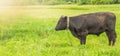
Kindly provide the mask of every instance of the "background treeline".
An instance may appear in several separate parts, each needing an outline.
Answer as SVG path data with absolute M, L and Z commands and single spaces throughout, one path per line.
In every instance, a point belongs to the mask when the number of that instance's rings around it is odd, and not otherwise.
M 43 5 L 43 4 L 47 5 L 51 5 L 64 4 L 119 4 L 120 2 L 120 0 L 19 0 L 19 3 L 17 4 L 26 5 Z M 18 1 L 17 0 L 17 2 L 18 2 Z

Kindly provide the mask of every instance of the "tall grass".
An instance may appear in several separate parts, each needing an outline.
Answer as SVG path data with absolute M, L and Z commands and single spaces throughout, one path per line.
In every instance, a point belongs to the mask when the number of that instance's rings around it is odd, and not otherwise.
M 119 28 L 120 22 L 119 24 L 120 12 L 120 5 L 85 5 L 81 6 L 71 5 L 59 5 L 55 6 L 31 6 L 25 7 L 23 13 L 25 14 L 21 16 L 19 16 L 21 15 L 12 17 L 8 15 L 2 15 L 0 19 L 0 56 L 119 56 L 120 48 L 120 40 L 119 36 L 120 32 Z M 107 11 L 115 13 L 115 14 L 117 17 L 116 32 L 117 30 L 117 38 L 116 45 L 111 47 L 112 46 L 108 46 L 108 42 L 107 37 L 105 33 L 102 33 L 99 37 L 94 35 L 88 35 L 87 38 L 87 44 L 83 46 L 79 44 L 79 40 L 77 38 L 73 37 L 71 33 L 66 31 L 55 31 L 54 29 L 58 20 L 61 15 L 72 16 L 74 16 L 86 13 L 97 12 L 101 12 L 102 11 L 106 12 Z M 72 42 L 72 46 L 71 46 L 69 41 L 69 37 L 71 38 Z

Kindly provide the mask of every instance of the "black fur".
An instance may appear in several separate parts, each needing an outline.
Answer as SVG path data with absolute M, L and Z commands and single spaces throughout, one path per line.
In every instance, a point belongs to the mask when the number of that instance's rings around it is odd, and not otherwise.
M 116 17 L 113 13 L 109 12 L 99 12 L 95 13 L 84 14 L 77 16 L 69 17 L 70 21 L 69 25 L 69 29 L 73 35 L 74 36 L 78 38 L 79 40 L 80 38 L 80 43 L 82 44 L 86 44 L 86 36 L 89 34 L 93 34 L 99 36 L 101 33 L 106 32 L 107 37 L 108 35 L 109 45 L 114 45 L 115 44 L 116 36 L 115 27 L 116 21 Z M 59 21 L 56 27 L 56 30 L 65 30 L 67 26 L 67 16 L 62 16 Z

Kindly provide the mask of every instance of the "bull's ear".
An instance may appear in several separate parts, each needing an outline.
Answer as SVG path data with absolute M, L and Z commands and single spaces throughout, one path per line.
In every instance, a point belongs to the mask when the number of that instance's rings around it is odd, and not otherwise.
M 66 16 L 62 15 L 61 14 L 61 18 L 64 18 Z
M 64 16 L 65 19 L 67 19 L 67 16 Z
M 62 14 L 61 19 L 66 21 L 67 20 L 67 16 L 63 16 Z

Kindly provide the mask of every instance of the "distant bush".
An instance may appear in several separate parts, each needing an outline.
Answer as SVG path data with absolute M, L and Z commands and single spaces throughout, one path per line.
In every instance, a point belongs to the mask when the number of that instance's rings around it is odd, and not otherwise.
M 116 4 L 120 3 L 120 0 L 47 0 L 49 1 L 46 0 L 47 4 Z M 46 4 L 46 3 L 45 2 L 45 4 Z
M 120 0 L 81 0 L 77 3 L 80 4 L 116 4 L 120 3 Z
M 52 5 L 65 4 L 119 4 L 120 2 L 120 0 L 20 0 L 19 3 L 16 4 L 27 5 L 42 5 L 43 4 L 48 5 Z
M 114 4 L 115 2 L 115 0 L 91 0 L 91 4 Z

